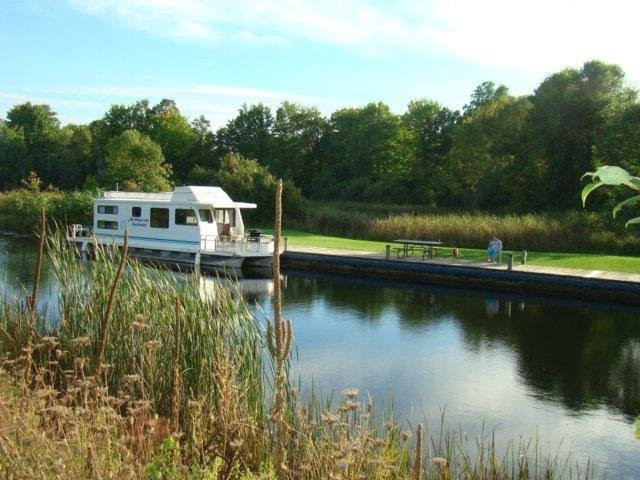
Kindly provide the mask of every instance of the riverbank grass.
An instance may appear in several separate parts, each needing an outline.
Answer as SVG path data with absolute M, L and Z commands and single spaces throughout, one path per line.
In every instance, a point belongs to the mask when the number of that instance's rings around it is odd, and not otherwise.
M 597 270 L 628 273 L 640 273 L 640 257 L 619 255 L 590 253 L 540 252 L 534 251 L 528 251 L 527 263 L 535 266 Z M 292 229 L 285 229 L 282 234 L 288 238 L 289 247 L 325 248 L 371 252 L 384 252 L 389 242 L 372 241 L 346 238 L 318 234 Z M 482 261 L 486 259 L 486 249 L 482 248 L 477 249 L 458 247 L 465 259 Z M 451 257 L 451 251 L 457 245 L 445 245 L 438 252 L 445 257 Z M 506 261 L 506 255 L 513 252 L 507 249 L 503 251 L 503 261 Z M 265 233 L 270 234 L 270 229 L 262 229 Z

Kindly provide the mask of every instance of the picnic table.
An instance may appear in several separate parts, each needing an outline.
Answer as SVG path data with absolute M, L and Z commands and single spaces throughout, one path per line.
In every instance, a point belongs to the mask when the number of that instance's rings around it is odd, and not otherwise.
M 422 254 L 422 260 L 431 259 L 435 256 L 437 256 L 437 247 L 443 245 L 443 242 L 439 241 L 418 240 L 402 239 L 397 239 L 393 241 L 403 246 L 394 247 L 398 258 L 405 258 L 414 253 L 417 252 Z

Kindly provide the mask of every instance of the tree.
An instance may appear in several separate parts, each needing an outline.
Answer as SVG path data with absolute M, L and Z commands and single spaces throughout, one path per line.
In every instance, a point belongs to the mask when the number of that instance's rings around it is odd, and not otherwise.
M 508 88 L 504 85 L 500 85 L 496 88 L 494 82 L 488 81 L 480 84 L 474 91 L 471 96 L 469 104 L 464 106 L 463 111 L 466 114 L 481 106 L 489 104 L 496 100 L 508 95 Z
M 447 192 L 440 198 L 441 202 L 468 208 L 495 208 L 499 205 L 509 205 L 510 201 L 507 195 L 513 174 L 519 175 L 512 167 L 521 150 L 525 126 L 531 106 L 530 102 L 524 97 L 517 98 L 504 94 L 488 103 L 484 103 L 465 114 L 452 135 L 453 143 L 446 163 L 434 176 L 435 181 Z
M 85 125 L 74 125 L 70 124 L 62 128 L 61 133 L 61 141 L 62 147 L 58 166 L 60 179 L 58 186 L 64 189 L 71 189 L 80 187 L 84 182 L 87 175 L 95 175 L 95 165 L 92 158 L 92 136 L 89 127 Z
M 18 162 L 23 165 L 20 172 L 35 171 L 45 184 L 59 185 L 61 179 L 58 167 L 58 163 L 61 145 L 59 122 L 55 114 L 48 105 L 38 105 L 27 102 L 11 108 L 7 115 L 7 127 L 16 131 L 11 135 L 15 140 L 17 135 L 22 135 L 26 149 L 23 156 Z
M 326 121 L 317 108 L 306 107 L 285 101 L 277 110 L 273 127 L 274 147 L 274 163 L 272 169 L 274 174 L 291 180 L 303 190 L 307 190 L 312 177 L 316 171 L 318 166 L 317 162 L 318 146 L 326 127 Z
M 263 165 L 273 166 L 274 162 L 272 151 L 273 144 L 272 129 L 274 120 L 269 107 L 260 103 L 249 107 L 245 104 L 240 108 L 238 115 L 217 132 L 218 148 L 221 154 L 236 153 L 248 158 L 253 158 Z
M 18 185 L 20 179 L 25 177 L 33 168 L 31 159 L 28 155 L 28 149 L 23 129 L 10 127 L 4 122 L 0 122 L 0 186 L 5 189 L 14 187 Z
M 407 111 L 402 118 L 404 123 L 411 135 L 411 141 L 414 151 L 414 160 L 410 177 L 412 196 L 412 202 L 436 204 L 443 194 L 442 186 L 437 180 L 438 175 L 447 161 L 447 156 L 453 144 L 453 133 L 460 118 L 459 112 L 443 107 L 437 102 L 425 99 L 410 101 Z
M 136 102 L 130 105 L 112 105 L 103 118 L 107 138 L 112 138 L 128 130 L 135 130 L 144 134 L 149 134 L 151 127 L 151 120 L 150 122 L 151 113 L 148 100 L 144 99 Z
M 273 199 L 275 194 L 277 178 L 269 173 L 268 169 L 252 159 L 248 159 L 237 154 L 227 154 L 221 160 L 220 168 L 216 173 L 215 183 L 222 187 L 232 198 L 256 203 L 259 208 L 255 211 L 248 211 L 246 216 L 249 221 L 260 222 L 273 218 L 274 212 L 274 204 Z M 283 185 L 283 200 L 284 212 L 287 218 L 301 218 L 306 211 L 300 190 L 289 181 L 285 181 Z
M 147 136 L 133 130 L 128 130 L 111 139 L 107 145 L 106 164 L 106 177 L 109 187 L 113 188 L 118 184 L 126 190 L 135 191 L 167 191 L 171 189 L 171 184 L 169 180 L 171 176 L 171 167 L 165 163 L 161 148 Z
M 619 66 L 591 60 L 580 69 L 565 69 L 545 79 L 531 98 L 533 106 L 528 127 L 531 137 L 530 151 L 544 163 L 544 175 L 540 180 L 537 203 L 557 209 L 574 208 L 578 195 L 578 180 L 583 172 L 596 168 L 599 161 L 598 151 L 604 143 L 605 133 L 622 111 L 634 102 L 637 94 L 625 84 L 623 71 Z
M 321 198 L 338 198 L 354 200 L 368 200 L 387 201 L 391 198 L 396 202 L 406 201 L 410 196 L 408 180 L 411 172 L 411 135 L 399 116 L 390 111 L 388 106 L 381 102 L 369 104 L 361 108 L 347 108 L 336 111 L 331 117 L 328 129 L 321 146 L 325 159 L 326 165 L 319 174 L 314 176 L 313 187 L 314 193 Z
M 194 165 L 193 160 L 190 155 L 194 139 L 191 126 L 186 117 L 180 114 L 173 100 L 164 99 L 150 110 L 150 136 L 161 148 L 166 161 L 171 167 L 177 182 L 182 183 Z
M 211 130 L 211 124 L 203 115 L 193 120 L 191 124 L 193 136 L 193 141 L 191 147 L 191 151 L 189 155 L 192 160 L 193 165 L 208 168 L 217 168 L 219 165 L 219 156 L 216 145 L 216 136 Z

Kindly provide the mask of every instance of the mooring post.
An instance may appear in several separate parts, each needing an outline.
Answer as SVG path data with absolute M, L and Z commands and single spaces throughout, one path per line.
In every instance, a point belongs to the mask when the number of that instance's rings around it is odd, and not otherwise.
M 525 250 L 522 251 L 521 261 L 522 265 L 524 265 L 526 264 L 527 256 L 527 251 Z
M 390 256 L 390 251 L 391 247 L 390 245 L 386 245 L 385 252 L 385 259 L 388 260 L 389 260 Z
M 288 237 L 284 237 L 284 251 L 287 251 L 288 245 Z
M 512 253 L 508 254 L 508 270 L 510 271 L 513 269 L 513 265 L 514 255 L 515 254 Z
M 198 252 L 195 254 L 194 261 L 194 272 L 198 277 L 201 273 L 200 265 L 201 261 L 201 254 L 202 253 Z

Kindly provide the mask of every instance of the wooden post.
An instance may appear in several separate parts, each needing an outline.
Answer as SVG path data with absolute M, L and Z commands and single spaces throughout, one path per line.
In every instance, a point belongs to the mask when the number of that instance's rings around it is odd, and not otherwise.
M 526 265 L 527 256 L 528 254 L 526 250 L 523 250 L 522 253 L 521 261 L 522 265 Z
M 288 237 L 285 237 L 283 238 L 284 242 L 284 251 L 287 251 L 288 247 Z
M 391 247 L 390 245 L 386 245 L 385 252 L 385 259 L 388 260 L 389 260 L 390 256 L 390 251 Z
M 510 272 L 513 268 L 514 253 L 509 253 L 508 256 L 508 269 Z

